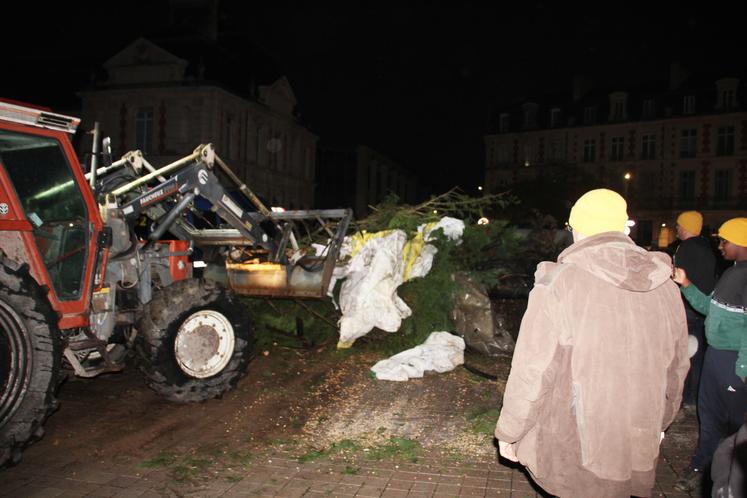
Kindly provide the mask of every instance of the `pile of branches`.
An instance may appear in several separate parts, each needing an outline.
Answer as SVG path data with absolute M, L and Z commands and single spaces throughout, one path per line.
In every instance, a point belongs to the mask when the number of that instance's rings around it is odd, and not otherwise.
M 471 280 L 484 286 L 488 291 L 505 286 L 516 286 L 515 282 L 531 282 L 531 272 L 527 272 L 527 239 L 500 217 L 507 207 L 516 203 L 515 198 L 505 193 L 471 197 L 455 188 L 416 205 L 404 204 L 393 194 L 376 206 L 371 206 L 371 215 L 352 224 L 351 232 L 365 231 L 373 233 L 384 230 L 401 229 L 412 238 L 420 225 L 435 222 L 446 216 L 464 220 L 465 228 L 461 242 L 455 242 L 446 238 L 440 230 L 430 233 L 434 240 L 430 242 L 439 249 L 429 273 L 424 277 L 411 280 L 400 286 L 398 293 L 413 311 L 412 315 L 404 321 L 398 334 L 373 333 L 361 339 L 355 347 L 370 345 L 372 341 L 385 342 L 384 350 L 395 352 L 422 343 L 433 330 L 454 330 L 451 315 L 456 295 L 460 290 L 452 275 L 458 272 L 467 274 Z M 254 308 L 255 322 L 259 328 L 291 336 L 297 333 L 300 318 L 305 324 L 305 340 L 332 345 L 336 339 L 335 325 L 340 314 L 328 300 L 317 303 L 306 302 L 303 307 L 293 301 L 282 304 L 283 310 L 269 309 L 264 302 Z

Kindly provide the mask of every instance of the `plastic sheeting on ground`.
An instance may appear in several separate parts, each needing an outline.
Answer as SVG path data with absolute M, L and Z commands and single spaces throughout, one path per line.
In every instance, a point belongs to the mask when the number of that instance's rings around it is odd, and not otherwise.
M 465 343 L 463 339 L 448 332 L 432 332 L 423 344 L 397 354 L 387 359 L 378 362 L 371 369 L 379 380 L 404 381 L 413 378 L 422 378 L 425 371 L 435 371 L 441 373 L 449 371 L 464 363 L 464 355 Z
M 430 270 L 437 249 L 426 242 L 433 240 L 431 233 L 440 228 L 449 239 L 460 241 L 464 228 L 463 221 L 445 216 L 439 222 L 421 225 L 416 236 L 409 242 L 403 230 L 390 230 L 374 233 L 360 233 L 345 238 L 340 251 L 341 257 L 350 256 L 349 264 L 335 269 L 328 292 L 331 297 L 336 280 L 345 278 L 340 291 L 339 304 L 341 310 L 339 348 L 349 348 L 355 340 L 371 331 L 374 327 L 389 332 L 396 332 L 400 328 L 402 320 L 410 316 L 412 311 L 395 291 L 405 281 L 426 275 Z

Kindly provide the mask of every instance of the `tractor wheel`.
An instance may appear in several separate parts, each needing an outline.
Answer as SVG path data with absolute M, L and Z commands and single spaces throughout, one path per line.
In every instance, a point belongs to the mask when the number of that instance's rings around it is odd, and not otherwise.
M 58 384 L 61 362 L 61 339 L 56 316 L 47 300 L 46 293 L 29 274 L 27 265 L 19 265 L 3 257 L 0 252 L 0 384 L 3 388 L 0 392 L 0 467 L 17 463 L 25 447 L 43 435 L 42 425 L 46 418 L 58 406 L 54 395 Z
M 138 335 L 136 346 L 139 358 L 139 365 L 149 387 L 168 400 L 179 402 L 196 402 L 218 397 L 235 386 L 244 373 L 251 358 L 253 342 L 247 309 L 238 302 L 232 292 L 209 280 L 186 279 L 177 282 L 155 293 L 153 298 L 144 308 L 142 317 L 138 323 Z

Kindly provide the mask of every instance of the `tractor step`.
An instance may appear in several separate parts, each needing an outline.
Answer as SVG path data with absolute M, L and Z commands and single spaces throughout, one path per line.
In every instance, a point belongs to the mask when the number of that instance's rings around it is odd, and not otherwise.
M 82 343 L 88 343 L 90 340 L 80 341 L 70 343 L 65 349 L 63 353 L 65 357 L 75 371 L 76 376 L 88 378 L 94 377 L 104 373 L 118 372 L 124 369 L 127 350 L 124 345 L 119 344 L 109 345 L 109 348 L 105 347 L 92 351 L 83 359 L 79 358 L 74 351 L 79 351 L 84 350 Z

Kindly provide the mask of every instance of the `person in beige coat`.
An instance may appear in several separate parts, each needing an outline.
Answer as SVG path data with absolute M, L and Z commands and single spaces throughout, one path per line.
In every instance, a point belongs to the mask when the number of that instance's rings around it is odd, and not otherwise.
M 575 242 L 560 254 L 556 263 L 541 262 L 535 273 L 535 283 L 523 318 L 495 433 L 502 457 L 525 464 L 538 485 L 560 498 L 651 496 L 660 443 L 680 405 L 683 383 L 689 367 L 686 316 L 677 286 L 671 279 L 672 267 L 669 255 L 643 250 L 623 233 L 627 222 L 626 201 L 618 194 L 604 188 L 585 193 L 573 206 L 569 220 Z

